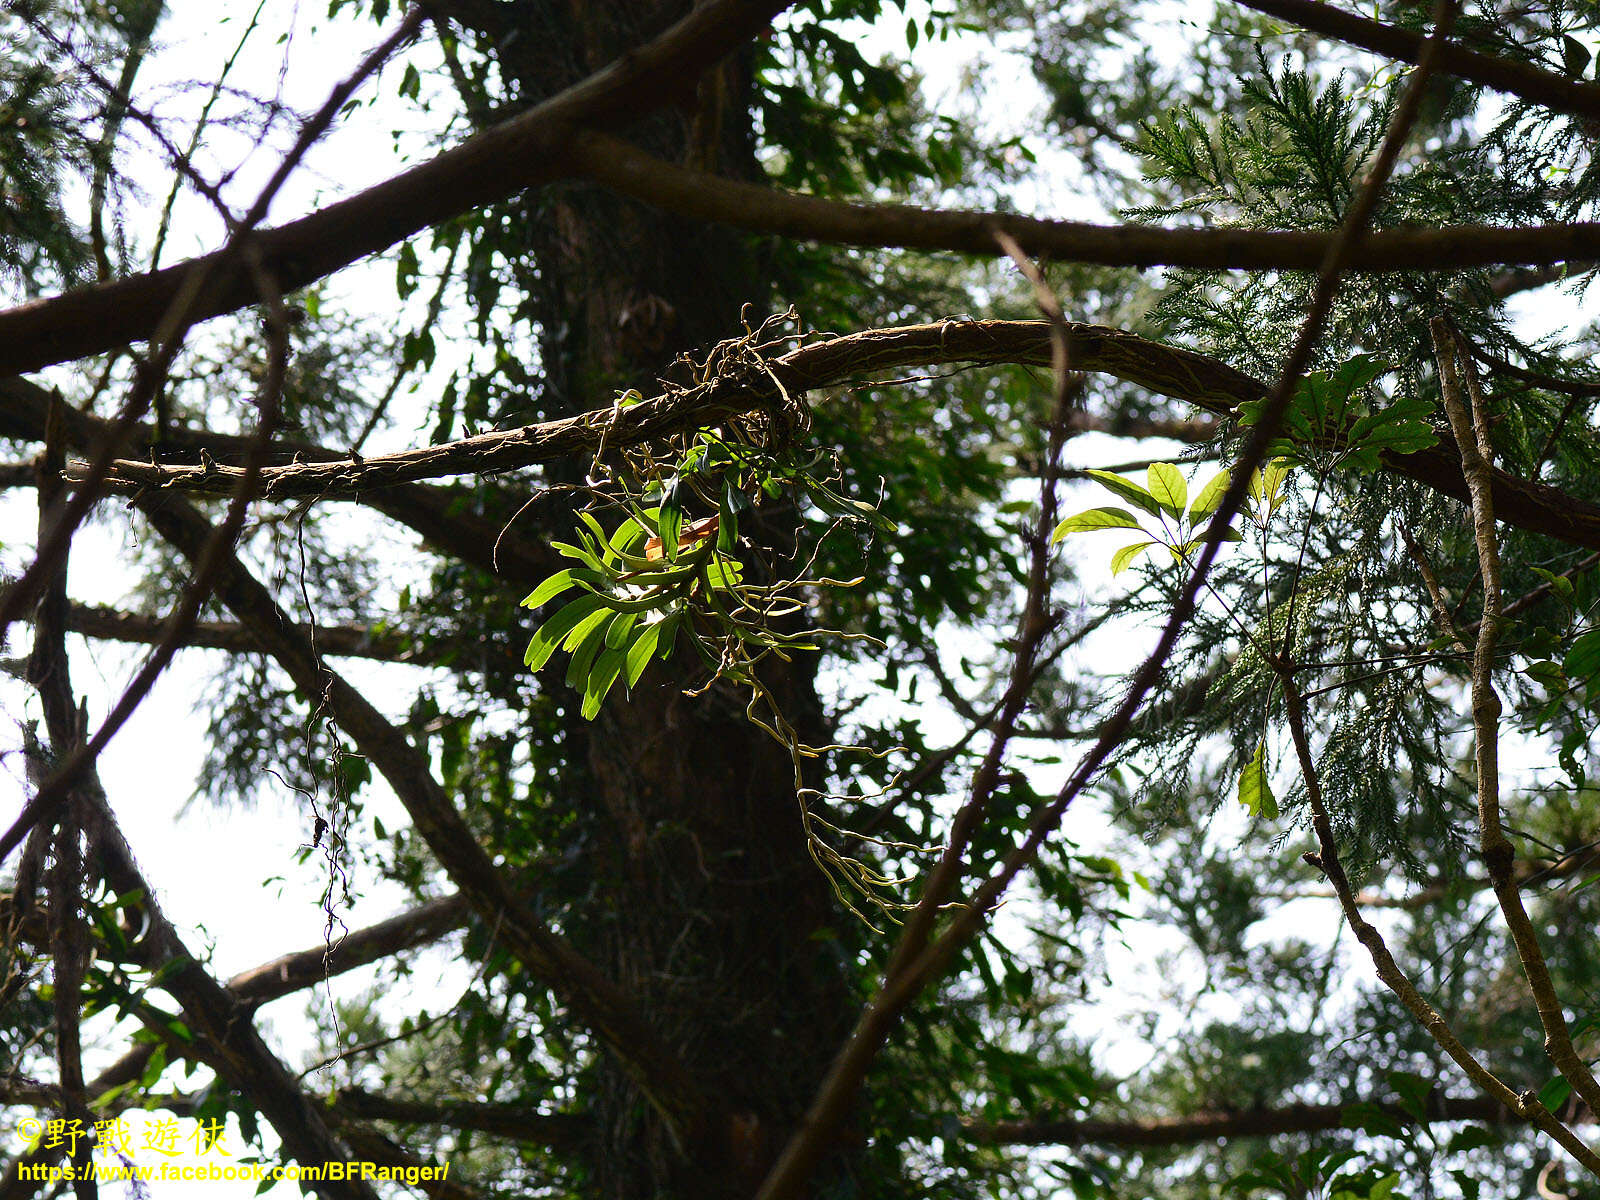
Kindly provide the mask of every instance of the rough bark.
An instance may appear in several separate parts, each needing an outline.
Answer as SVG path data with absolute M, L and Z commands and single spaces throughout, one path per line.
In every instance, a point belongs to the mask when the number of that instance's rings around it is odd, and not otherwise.
M 693 700 L 682 693 L 693 674 L 676 667 L 607 706 L 593 726 L 570 720 L 571 760 L 584 764 L 606 855 L 595 900 L 569 924 L 570 933 L 618 984 L 634 993 L 706 1091 L 726 1106 L 728 1138 L 718 1179 L 688 1168 L 628 1078 L 606 1066 L 592 1111 L 597 1130 L 593 1193 L 617 1198 L 749 1196 L 798 1117 L 850 1017 L 849 992 L 823 934 L 834 913 L 827 885 L 805 850 L 788 753 L 745 720 L 743 696 L 719 690 Z M 760 304 L 770 288 L 746 240 L 727 229 L 692 224 L 581 181 L 556 185 L 522 200 L 527 254 L 537 269 L 524 275 L 542 333 L 545 382 L 538 415 L 558 418 L 609 404 L 618 390 L 633 386 L 650 395 L 675 351 L 706 347 L 738 332 L 744 303 Z M 500 9 L 511 22 L 495 52 L 521 103 L 534 104 L 685 14 L 684 0 L 613 0 L 577 6 L 522 0 Z M 706 76 L 696 93 L 635 131 L 653 153 L 720 173 L 756 177 L 745 73 L 737 59 Z M 811 664 L 768 681 L 792 715 L 815 732 L 819 719 Z

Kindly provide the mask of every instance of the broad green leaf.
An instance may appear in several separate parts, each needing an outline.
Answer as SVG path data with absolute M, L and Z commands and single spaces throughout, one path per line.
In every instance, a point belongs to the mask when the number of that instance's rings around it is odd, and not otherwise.
M 1147 470 L 1147 481 L 1150 492 L 1162 509 L 1175 518 L 1181 516 L 1187 504 L 1187 484 L 1181 472 L 1172 464 L 1156 462 L 1151 464 Z
M 1238 786 L 1238 800 L 1253 817 L 1275 820 L 1279 815 L 1279 809 L 1267 779 L 1265 760 L 1265 742 L 1263 741 L 1242 771 Z
M 588 675 L 581 712 L 584 718 L 591 720 L 596 716 L 607 694 L 615 682 L 624 665 L 626 655 L 623 650 L 608 648 L 598 657 Z
M 1160 516 L 1161 509 L 1155 498 L 1142 486 L 1119 475 L 1109 472 L 1097 470 L 1088 470 L 1087 475 L 1132 504 L 1153 516 Z
M 1103 529 L 1126 528 L 1138 530 L 1142 528 L 1132 514 L 1123 509 L 1110 507 L 1103 507 L 1088 510 L 1060 522 L 1053 533 L 1051 539 L 1052 545 L 1073 533 Z
M 1575 589 L 1571 579 L 1538 567 L 1532 567 L 1531 570 L 1548 584 L 1551 591 L 1560 598 L 1563 603 L 1570 607 L 1574 604 Z
M 1198 524 L 1199 520 L 1215 512 L 1220 504 L 1229 484 L 1231 476 L 1227 469 L 1223 469 L 1214 476 L 1201 490 L 1188 511 L 1191 524 Z
M 1572 1093 L 1572 1086 L 1564 1076 L 1557 1075 L 1546 1083 L 1538 1094 L 1538 1100 L 1546 1109 L 1555 1112 L 1565 1103 Z
M 1427 1098 L 1433 1090 L 1435 1085 L 1433 1080 L 1412 1072 L 1397 1070 L 1388 1073 L 1387 1078 L 1399 1097 L 1398 1102 L 1401 1108 L 1420 1121 L 1425 1119 Z
M 565 638 L 579 622 L 597 611 L 606 610 L 600 597 L 590 594 L 581 596 L 567 604 L 542 625 L 534 634 L 525 653 L 525 663 L 529 669 L 536 672 L 542 668 Z
M 1573 681 L 1586 683 L 1592 692 L 1596 680 L 1600 675 L 1600 628 L 1579 636 L 1568 651 L 1562 665 L 1566 676 Z
M 1285 485 L 1291 466 L 1287 460 L 1281 457 L 1270 460 L 1264 467 L 1253 474 L 1250 487 L 1250 494 L 1270 517 L 1281 505 Z
M 1157 543 L 1152 540 L 1144 540 L 1121 548 L 1114 554 L 1111 560 L 1111 569 L 1114 576 L 1120 574 L 1127 569 L 1133 560 L 1140 552 Z
M 1582 42 L 1568 34 L 1562 34 L 1563 63 L 1567 73 L 1575 79 L 1580 79 L 1592 58 L 1591 52 Z

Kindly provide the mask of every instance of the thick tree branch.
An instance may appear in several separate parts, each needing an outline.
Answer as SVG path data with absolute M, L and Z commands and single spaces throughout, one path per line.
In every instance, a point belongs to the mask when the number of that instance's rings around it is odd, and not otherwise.
M 459 892 L 429 901 L 348 934 L 331 947 L 322 945 L 287 954 L 234 975 L 227 982 L 227 989 L 241 1001 L 260 1004 L 315 985 L 331 977 L 435 941 L 462 925 L 471 908 L 466 897 Z
M 1296 1103 L 1273 1108 L 1207 1113 L 1136 1120 L 1104 1120 L 1073 1118 L 987 1122 L 969 1120 L 962 1123 L 968 1137 L 977 1143 L 994 1145 L 1065 1146 L 1095 1145 L 1162 1148 L 1222 1140 L 1361 1129 L 1367 1116 L 1375 1111 L 1403 1124 L 1415 1121 L 1414 1113 L 1394 1103 L 1349 1105 Z M 1429 1123 L 1475 1121 L 1493 1124 L 1520 1123 L 1520 1119 L 1495 1100 L 1485 1096 L 1441 1096 L 1427 1101 L 1426 1117 Z
M 1063 261 L 1116 266 L 1176 266 L 1225 270 L 1316 270 L 1335 240 L 1334 232 L 1100 224 L 1043 219 L 992 211 L 934 210 L 905 205 L 847 203 L 720 177 L 657 159 L 615 136 L 589 131 L 574 136 L 565 153 L 573 171 L 631 197 L 683 217 L 726 224 L 753 231 L 831 244 L 947 251 L 980 256 L 992 248 L 995 232 L 1009 234 L 1026 253 Z M 1533 266 L 1584 262 L 1600 256 L 1600 224 L 1575 222 L 1522 228 L 1474 226 L 1374 230 L 1351 254 L 1351 272 L 1445 271 L 1502 264 Z M 1585 85 L 1599 97 L 1600 86 Z
M 626 409 L 608 409 L 367 460 L 294 464 L 264 470 L 267 496 L 360 496 L 382 506 L 385 485 L 439 476 L 512 469 L 575 454 L 592 453 L 601 443 L 618 448 L 762 406 L 776 394 L 774 378 L 789 390 L 825 388 L 882 369 L 963 363 L 1049 365 L 1051 352 L 1048 322 L 949 321 L 869 331 L 809 343 L 770 361 L 771 377 L 727 376 L 690 390 L 667 393 Z M 1264 383 L 1215 359 L 1108 327 L 1072 324 L 1072 355 L 1076 369 L 1109 375 L 1224 417 L 1233 416 L 1239 404 L 1265 396 Z M 1600 508 L 1550 486 L 1491 468 L 1496 515 L 1504 522 L 1578 545 L 1600 550 Z M 202 494 L 226 494 L 238 468 L 169 466 L 122 460 L 110 478 L 123 489 L 158 488 Z M 1444 441 L 1412 455 L 1385 455 L 1386 467 L 1465 504 L 1469 499 L 1455 446 Z
M 665 103 L 692 93 L 698 74 L 763 31 L 791 0 L 716 0 L 699 6 L 655 40 L 549 100 L 400 175 L 289 224 L 253 236 L 264 269 L 291 291 L 459 214 L 508 197 L 560 174 L 557 155 L 576 125 L 632 122 Z M 70 361 L 150 336 L 157 321 L 195 272 L 212 273 L 189 313 L 197 321 L 257 302 L 249 277 L 219 253 L 130 279 L 90 287 L 0 313 L 0 375 L 24 374 L 54 363 Z
M 555 570 L 558 558 L 542 541 L 503 526 L 472 511 L 460 493 L 436 487 L 409 485 L 336 498 L 356 499 L 417 532 L 427 543 L 469 565 L 516 582 L 535 583 Z M 53 395 L 27 379 L 15 378 L 0 379 L 0 436 L 32 441 L 42 440 Z M 243 459 L 253 438 L 174 426 L 164 434 L 168 445 L 206 452 L 230 466 Z M 109 423 L 62 403 L 60 415 L 68 443 L 89 448 L 108 433 Z M 278 439 L 270 447 L 270 461 L 349 462 L 352 456 L 306 442 Z M 147 446 L 156 435 L 153 426 L 137 426 L 134 441 Z
M 1506 94 L 1518 96 L 1555 111 L 1592 118 L 1600 117 L 1600 85 L 1585 82 L 1514 60 L 1484 53 L 1446 42 L 1437 52 L 1437 70 Z M 1390 59 L 1413 64 L 1418 63 L 1426 38 L 1421 32 L 1384 24 L 1314 0 L 1237 0 L 1242 6 L 1263 12 L 1329 38 L 1357 46 Z

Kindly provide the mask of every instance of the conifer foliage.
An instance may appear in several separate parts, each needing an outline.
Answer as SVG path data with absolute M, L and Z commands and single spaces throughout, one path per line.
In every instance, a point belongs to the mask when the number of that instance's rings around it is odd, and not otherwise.
M 97 1191 L 82 1169 L 117 1161 L 114 1121 L 140 1111 L 228 1132 L 267 1162 L 367 1161 L 399 1175 L 277 1183 L 272 1195 L 387 1196 L 404 1171 L 449 1161 L 426 1195 L 592 1197 L 1461 1197 L 1600 1195 L 1600 766 L 1600 439 L 1591 276 L 1600 257 L 1600 10 L 1591 4 L 1069 1 L 711 0 L 333 0 L 310 16 L 145 0 L 21 0 L 0 7 L 0 439 L 4 439 L 7 770 L 20 800 L 0 830 L 0 1198 Z M 196 793 L 246 891 L 269 878 L 324 940 L 224 979 L 206 937 L 139 855 L 174 829 L 102 753 L 142 704 L 169 702 L 179 677 L 206 682 L 186 738 L 205 747 Z M 392 133 L 409 162 L 367 189 L 300 186 L 328 168 L 322 142 Z M 319 43 L 313 26 L 370 43 L 303 104 L 283 84 Z M 260 864 L 225 819 L 249 804 L 304 833 L 298 855 Z M 216 72 L 187 79 L 184 36 L 198 20 L 225 32 Z M 194 255 L 194 204 L 219 232 Z M 370 917 L 372 894 L 406 897 L 388 920 Z M 929 76 L 967 61 L 965 89 Z

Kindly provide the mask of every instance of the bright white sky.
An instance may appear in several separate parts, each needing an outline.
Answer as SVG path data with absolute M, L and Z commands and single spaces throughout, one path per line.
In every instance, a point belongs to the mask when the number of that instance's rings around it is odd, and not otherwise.
M 319 858 L 300 865 L 296 852 L 309 838 L 310 818 L 287 790 L 269 782 L 254 809 L 221 812 L 201 802 L 188 807 L 203 754 L 203 715 L 195 712 L 215 660 L 209 652 L 184 652 L 102 758 L 101 774 L 147 877 L 156 883 L 163 906 L 220 977 L 323 940 L 321 895 L 325 880 Z M 301 5 L 263 4 L 263 20 L 286 23 L 257 34 L 233 83 L 251 94 L 279 94 L 301 112 L 311 111 L 377 39 L 367 21 L 327 21 L 320 1 Z M 346 121 L 315 153 L 272 210 L 275 224 L 390 175 L 408 160 L 429 153 L 422 129 L 397 140 L 390 136 L 394 122 L 413 119 L 391 103 L 397 72 L 392 67 L 378 84 L 368 83 L 361 96 L 379 101 Z M 140 78 L 140 97 L 170 116 L 193 111 L 185 83 L 212 80 L 255 6 L 236 0 L 176 0 L 160 31 L 162 47 Z M 126 528 L 114 506 L 75 545 L 71 581 L 73 597 L 92 602 L 123 603 L 130 578 L 115 565 L 125 556 Z M 94 652 L 73 637 L 73 678 L 97 721 L 137 666 L 140 648 L 95 644 Z M 37 718 L 37 705 L 15 682 L 0 679 L 0 708 L 11 718 L 0 726 L 0 757 L 0 820 L 25 796 L 18 723 Z M 941 111 L 972 107 L 962 81 L 974 47 L 924 42 L 917 56 Z M 392 268 L 382 262 L 342 273 L 331 290 L 339 302 L 392 322 Z M 1101 215 L 1065 172 L 1046 170 L 1017 197 L 1024 209 L 1083 219 Z M 31 492 L 0 496 L 0 569 L 15 573 L 30 557 L 34 519 Z M 184 198 L 164 263 L 214 248 L 221 241 L 221 224 L 202 202 Z M 268 1007 L 262 1022 L 292 1065 L 307 1058 L 312 1039 L 303 994 Z M 276 162 L 275 154 L 223 138 L 214 147 L 213 166 L 230 168 L 245 162 L 229 193 L 240 208 Z M 994 75 L 1005 102 L 984 106 L 1016 124 L 1005 133 L 1030 133 L 1037 100 L 1027 71 L 1016 60 Z M 352 929 L 388 915 L 405 903 L 399 890 L 365 876 L 356 880 L 359 900 L 343 919 Z M 1086 437 L 1073 443 L 1074 461 L 1093 464 L 1150 454 L 1177 454 L 1177 446 Z M 438 967 L 431 993 L 407 996 L 407 1007 L 443 1008 L 470 980 L 446 952 L 429 960 Z M 367 808 L 392 827 L 406 823 L 403 812 L 381 784 L 369 789 Z M 372 971 L 357 971 L 335 981 L 339 995 L 354 995 L 371 980 Z M 207 1195 L 242 1198 L 254 1194 L 254 1184 L 207 1184 Z M 153 1200 L 193 1195 L 192 1185 L 154 1184 Z M 133 170 L 159 204 L 166 182 L 134 165 Z M 1111 548 L 1086 538 L 1084 560 L 1102 566 Z M 1329 909 L 1303 915 L 1333 934 L 1338 916 Z M 1091 487 L 1065 499 L 1069 511 L 1098 502 Z M 358 682 L 378 669 L 344 661 L 335 664 Z M 25 654 L 28 630 L 15 630 L 6 654 Z M 1242 820 L 1220 820 L 1215 836 L 1238 837 Z M 899 28 L 882 38 L 885 50 L 904 50 Z M 1126 634 L 1100 652 L 1127 657 Z M 409 702 L 408 689 L 388 687 L 398 711 Z M 394 448 L 408 440 L 403 429 L 372 449 Z M 117 1047 L 87 1062 L 91 1073 L 121 1050 Z M 415 59 L 424 71 L 435 61 L 425 45 Z M 0 1127 L 7 1152 L 16 1148 L 10 1127 Z M 1131 1043 L 1122 1049 L 1131 1067 L 1140 1057 Z M 1150 963 L 1148 945 L 1127 960 Z M 1117 1036 L 1107 1024 L 1108 1047 L 1116 1049 Z M 929 723 L 947 719 L 930 707 Z

